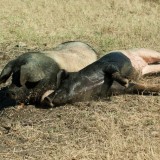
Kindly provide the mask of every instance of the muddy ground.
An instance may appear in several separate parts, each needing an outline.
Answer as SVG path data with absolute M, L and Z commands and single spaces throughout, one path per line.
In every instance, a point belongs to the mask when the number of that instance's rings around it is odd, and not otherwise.
M 112 97 L 110 101 L 104 101 L 104 100 L 64 105 L 56 108 L 46 109 L 38 108 L 31 105 L 25 106 L 22 108 L 10 105 L 4 108 L 4 100 L 1 101 L 0 120 L 0 159 L 5 160 L 39 159 L 48 160 L 81 160 L 96 159 L 94 160 L 103 159 L 122 160 L 135 159 L 156 160 L 160 159 L 160 96 L 154 96 L 150 95 L 146 96 L 140 95 L 124 95 Z M 0 64 L 1 70 L 8 61 L 30 49 L 13 45 L 13 46 L 6 45 L 1 47 Z M 146 76 L 145 80 L 149 83 L 160 83 L 159 75 L 158 75 L 151 78 Z M 39 50 L 35 47 L 30 50 Z

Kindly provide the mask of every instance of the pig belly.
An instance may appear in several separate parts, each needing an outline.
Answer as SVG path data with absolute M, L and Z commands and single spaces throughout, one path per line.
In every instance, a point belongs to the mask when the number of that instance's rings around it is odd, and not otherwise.
M 135 49 L 131 49 L 127 51 L 132 52 L 130 53 L 134 54 L 143 58 L 144 61 L 148 64 L 152 64 L 158 62 L 160 62 L 160 53 L 156 51 L 149 49 L 141 48 L 137 49 L 139 48 Z
M 147 66 L 148 65 L 143 59 L 142 57 L 141 59 L 141 57 L 131 53 L 124 51 L 122 51 L 123 54 L 127 56 L 130 60 L 133 67 L 136 71 L 139 75 L 140 73 L 140 77 L 142 74 L 143 68 Z

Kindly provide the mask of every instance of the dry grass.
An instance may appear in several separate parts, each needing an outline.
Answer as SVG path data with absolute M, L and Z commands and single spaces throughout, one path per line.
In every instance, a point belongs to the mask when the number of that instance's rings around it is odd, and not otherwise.
M 0 11 L 0 41 L 3 43 L 13 43 L 21 41 L 26 43 L 29 45 L 39 45 L 47 44 L 50 48 L 55 44 L 63 42 L 61 41 L 74 40 L 80 40 L 85 41 L 94 46 L 100 51 L 105 51 L 122 48 L 145 47 L 149 47 L 155 49 L 160 50 L 159 44 L 160 40 L 158 33 L 160 29 L 160 23 L 159 19 L 160 15 L 160 0 L 155 1 L 133 0 L 135 1 L 128 0 L 124 1 L 118 0 L 80 0 L 82 1 L 74 0 L 34 0 L 11 0 L 6 2 L 6 0 L 1 0 Z
M 33 106 L 29 106 L 21 110 L 17 110 L 14 108 L 6 109 L 3 114 L 1 120 L 1 134 L 0 155 L 1 159 L 38 159 L 75 160 L 82 159 L 87 160 L 91 159 L 126 160 L 130 159 L 147 160 L 159 160 L 160 156 L 160 133 L 159 135 L 160 127 L 160 114 L 159 105 L 160 101 L 157 97 L 131 96 L 120 96 L 115 98 L 110 102 L 103 101 L 86 103 L 77 103 L 74 105 L 68 105 L 50 110 L 45 110 L 34 108 Z
M 77 103 L 73 105 L 67 105 L 50 110 L 38 109 L 33 106 L 29 106 L 19 110 L 15 107 L 7 108 L 1 112 L 0 119 L 0 159 L 5 160 L 40 159 L 45 160 L 95 160 L 99 159 L 110 160 L 160 160 L 160 97 L 146 96 L 124 95 L 126 96 L 115 96 L 110 102 L 101 101 L 97 102 Z M 69 40 L 80 40 L 88 43 L 99 51 L 100 55 L 109 50 L 121 49 L 139 47 L 151 48 L 160 51 L 160 38 L 159 34 L 160 28 L 160 1 L 158 0 L 128 0 L 124 1 L 118 0 L 67 0 L 69 1 L 61 0 L 0 0 L 0 51 L 8 57 L 1 59 L 1 68 L 10 59 L 20 54 L 29 49 L 35 50 L 51 48 L 57 44 Z M 20 42 L 26 43 L 27 47 L 14 47 Z M 159 76 L 153 80 L 159 84 Z

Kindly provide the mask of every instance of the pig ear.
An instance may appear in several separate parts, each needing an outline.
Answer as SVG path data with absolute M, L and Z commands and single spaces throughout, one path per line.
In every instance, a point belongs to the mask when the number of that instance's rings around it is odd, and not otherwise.
M 20 74 L 20 82 L 22 86 L 26 84 L 25 83 L 28 81 L 29 82 L 37 82 L 43 79 L 44 77 L 45 79 L 45 73 L 37 66 L 31 63 L 27 63 L 26 65 L 22 65 L 21 67 Z
M 5 66 L 0 75 L 0 84 L 3 83 L 5 83 L 12 73 L 14 69 L 15 60 L 11 61 Z
M 69 75 L 69 73 L 65 70 L 63 69 L 59 71 L 57 75 L 57 79 L 56 88 L 59 88 L 60 85 L 62 80 L 68 77 Z

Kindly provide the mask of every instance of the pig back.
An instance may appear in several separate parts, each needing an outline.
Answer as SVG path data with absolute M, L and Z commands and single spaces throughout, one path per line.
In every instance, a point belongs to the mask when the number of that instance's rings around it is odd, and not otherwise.
M 97 60 L 97 58 L 96 51 L 87 44 L 80 42 L 67 42 L 62 44 L 61 44 L 55 48 L 51 51 L 44 51 L 45 55 L 55 60 L 59 66 L 61 68 L 66 70 L 70 72 L 73 72 L 78 71 L 83 68 Z

